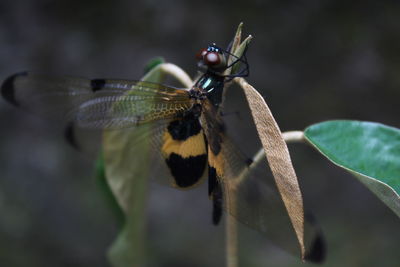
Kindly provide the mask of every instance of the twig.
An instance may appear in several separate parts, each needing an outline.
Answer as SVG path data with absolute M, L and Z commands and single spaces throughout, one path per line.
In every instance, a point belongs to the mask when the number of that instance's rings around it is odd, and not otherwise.
M 171 63 L 165 63 L 160 66 L 160 72 L 170 75 L 178 80 L 184 87 L 189 88 L 193 85 L 193 82 L 189 75 L 179 67 Z
M 226 224 L 226 266 L 229 267 L 238 267 L 238 225 L 237 221 L 233 216 L 229 215 L 227 215 Z
M 305 141 L 304 137 L 304 133 L 301 131 L 289 131 L 287 132 L 283 132 L 282 135 L 286 143 L 304 142 Z

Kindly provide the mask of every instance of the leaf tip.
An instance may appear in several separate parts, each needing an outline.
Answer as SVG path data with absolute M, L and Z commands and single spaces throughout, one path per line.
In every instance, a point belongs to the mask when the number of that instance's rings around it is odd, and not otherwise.
M 149 61 L 145 66 L 144 68 L 144 72 L 145 74 L 149 72 L 159 65 L 163 63 L 165 63 L 165 59 L 162 57 L 156 57 L 150 60 Z

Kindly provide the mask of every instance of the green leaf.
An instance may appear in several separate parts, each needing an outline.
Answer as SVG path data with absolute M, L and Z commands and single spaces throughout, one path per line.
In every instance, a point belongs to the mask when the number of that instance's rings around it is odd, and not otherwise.
M 400 130 L 392 127 L 377 123 L 370 122 L 339 120 L 319 123 L 309 126 L 304 132 L 306 140 L 321 153 L 336 165 L 348 171 L 366 186 L 400 217 Z
M 241 58 L 245 52 L 246 49 L 252 39 L 252 38 L 251 34 L 242 41 L 242 31 L 243 23 L 241 22 L 238 27 L 234 37 L 232 41 L 231 42 L 232 46 L 229 52 L 235 56 L 236 57 L 230 56 L 229 55 L 228 62 L 228 66 L 238 58 Z M 236 63 L 232 68 L 228 68 L 225 72 L 224 75 L 229 75 L 232 73 L 236 73 L 237 71 L 240 67 L 241 63 Z
M 109 206 L 110 208 L 113 212 L 119 224 L 121 225 L 124 223 L 125 217 L 123 212 L 121 208 L 118 204 L 116 199 L 111 190 L 107 182 L 105 172 L 104 159 L 103 152 L 101 151 L 97 160 L 96 159 L 95 168 L 95 174 L 97 183 L 102 192 L 106 202 Z
M 110 188 L 123 211 L 125 215 L 125 223 L 121 231 L 109 250 L 108 255 L 111 265 L 115 267 L 144 266 L 146 250 L 146 208 L 148 180 L 148 170 L 149 140 L 146 139 L 138 144 L 133 143 L 135 140 L 135 131 L 110 131 L 104 133 L 104 141 L 103 141 L 106 176 Z
M 152 59 L 146 64 L 146 66 L 144 68 L 144 73 L 146 74 L 152 70 L 157 66 L 163 63 L 165 63 L 165 59 L 162 57 L 156 57 Z
M 147 137 L 139 142 L 135 141 L 151 126 L 143 126 L 137 129 L 133 127 L 131 130 L 117 131 L 106 131 L 103 135 L 103 150 L 105 170 L 105 177 L 112 193 L 125 215 L 125 223 L 117 238 L 109 249 L 108 257 L 113 267 L 145 266 L 146 242 L 146 212 L 145 212 L 148 190 L 148 182 L 150 147 L 150 141 Z M 147 65 L 152 65 L 147 74 L 140 80 L 152 82 L 163 82 L 165 75 L 162 70 L 160 62 L 154 65 L 154 60 Z
M 241 58 L 246 51 L 247 47 L 252 39 L 253 38 L 252 36 L 248 36 L 237 48 L 233 54 L 238 58 Z M 238 63 L 233 66 L 231 70 L 231 73 L 235 73 L 239 70 L 240 66 L 243 63 Z
M 117 238 L 109 249 L 108 256 L 112 266 L 119 267 L 145 266 L 146 242 L 146 205 L 148 190 L 148 178 L 151 165 L 149 164 L 151 155 L 150 151 L 151 145 L 149 138 L 146 138 L 146 133 L 152 130 L 152 125 L 142 125 L 141 127 L 128 129 L 121 131 L 105 131 L 103 134 L 103 151 L 104 165 L 103 170 L 110 190 L 114 196 L 116 201 L 125 215 L 125 219 L 123 227 Z M 177 73 L 188 75 L 177 67 L 171 68 L 172 64 L 157 60 L 153 60 L 148 65 L 149 70 L 141 80 L 144 81 L 162 83 L 168 74 L 174 77 L 180 76 Z M 100 164 L 99 169 L 101 175 L 102 168 Z

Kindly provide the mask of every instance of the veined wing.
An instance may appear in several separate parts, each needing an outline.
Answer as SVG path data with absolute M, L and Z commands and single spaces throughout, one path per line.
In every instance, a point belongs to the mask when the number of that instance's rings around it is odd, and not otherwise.
M 252 160 L 245 156 L 233 143 L 221 117 L 212 105 L 204 103 L 203 123 L 208 143 L 209 180 L 210 184 L 209 191 L 214 207 L 213 220 L 217 223 L 220 216 L 218 209 L 222 208 L 239 221 L 248 226 L 265 234 L 272 241 L 285 250 L 296 255 L 300 255 L 300 248 L 292 225 L 286 209 L 270 171 L 265 164 L 256 168 L 251 168 Z M 306 231 L 305 237 L 306 245 L 306 260 L 317 262 L 323 261 L 324 255 L 324 246 L 320 230 L 314 223 L 310 221 L 305 223 Z
M 66 136 L 69 142 L 82 150 L 91 151 L 91 146 L 82 147 L 86 142 L 78 143 L 76 139 L 90 139 L 84 141 L 91 141 L 98 131 L 82 131 L 74 127 L 101 129 L 121 129 L 117 131 L 106 131 L 107 142 L 106 155 L 113 166 L 132 166 L 132 161 L 141 152 L 137 148 L 143 143 L 148 143 L 145 153 L 151 154 L 153 159 L 146 162 L 158 163 L 152 165 L 151 176 L 162 182 L 184 190 L 201 182 L 206 165 L 206 159 L 205 142 L 200 123 L 194 114 L 193 105 L 189 96 L 188 90 L 169 87 L 156 83 L 138 81 L 91 79 L 62 76 L 54 76 L 32 73 L 19 73 L 8 78 L 2 85 L 1 92 L 4 98 L 15 105 L 42 116 L 70 121 L 66 130 Z M 110 160 L 107 155 L 114 155 Z M 121 157 L 117 155 L 125 155 L 130 157 Z
M 155 83 L 140 81 L 96 79 L 91 79 L 63 76 L 55 76 L 26 72 L 13 75 L 6 80 L 1 87 L 2 96 L 11 103 L 32 112 L 46 117 L 76 122 L 77 126 L 88 128 L 109 129 L 114 129 L 130 127 L 155 120 L 172 118 L 178 113 L 192 107 L 187 90 L 170 87 Z
M 129 199 L 133 198 L 132 193 L 135 181 L 140 177 L 141 172 L 146 171 L 146 176 L 155 181 L 161 184 L 182 190 L 189 189 L 202 183 L 205 177 L 206 161 L 199 160 L 178 166 L 182 168 L 189 168 L 188 171 L 183 170 L 184 177 L 181 177 L 174 172 L 177 166 L 170 166 L 167 161 L 171 159 L 171 154 L 164 153 L 169 149 L 165 146 L 174 141 L 168 137 L 168 126 L 175 120 L 157 120 L 157 121 L 140 125 L 138 127 L 115 131 L 106 131 L 103 135 L 103 148 L 109 181 L 115 185 L 122 194 L 116 194 L 122 207 L 134 204 Z M 183 152 L 192 149 L 205 151 L 205 146 L 200 140 L 199 144 L 195 147 L 189 143 L 176 141 L 178 142 L 172 146 Z M 179 154 L 184 158 L 183 153 Z M 182 178 L 185 179 L 182 185 Z
M 262 166 L 252 168 L 252 161 L 244 156 L 233 144 L 227 136 L 223 141 L 221 150 L 224 168 L 222 176 L 219 181 L 223 194 L 223 205 L 226 210 L 239 221 L 248 226 L 265 234 L 272 241 L 285 250 L 295 255 L 300 255 L 300 248 L 292 225 L 285 206 L 281 198 L 272 175 L 266 164 L 258 164 Z M 314 262 L 323 262 L 325 250 L 321 231 L 312 218 L 306 218 L 305 226 L 306 256 L 306 260 Z

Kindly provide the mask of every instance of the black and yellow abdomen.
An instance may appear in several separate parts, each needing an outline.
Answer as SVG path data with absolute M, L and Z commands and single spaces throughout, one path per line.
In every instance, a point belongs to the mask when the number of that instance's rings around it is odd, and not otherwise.
M 207 165 L 207 154 L 205 137 L 199 120 L 199 110 L 193 109 L 180 118 L 178 118 L 170 122 L 163 135 L 162 154 L 166 162 L 175 181 L 174 186 L 182 189 L 194 186 L 200 183 Z

